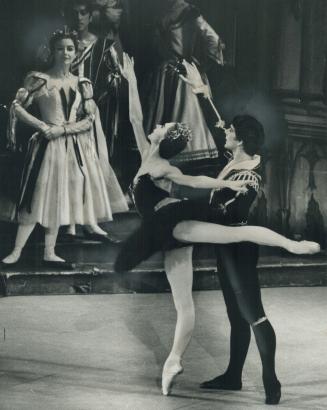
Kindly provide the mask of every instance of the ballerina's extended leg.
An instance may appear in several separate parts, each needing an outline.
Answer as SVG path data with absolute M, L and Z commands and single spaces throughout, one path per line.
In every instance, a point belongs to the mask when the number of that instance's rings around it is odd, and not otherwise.
M 320 251 L 320 246 L 318 243 L 309 241 L 294 241 L 267 228 L 259 226 L 245 226 L 231 227 L 212 223 L 193 221 L 185 221 L 180 223 L 173 229 L 173 234 L 176 239 L 185 242 L 226 244 L 240 242 L 252 242 L 260 245 L 281 247 L 294 254 L 313 254 Z

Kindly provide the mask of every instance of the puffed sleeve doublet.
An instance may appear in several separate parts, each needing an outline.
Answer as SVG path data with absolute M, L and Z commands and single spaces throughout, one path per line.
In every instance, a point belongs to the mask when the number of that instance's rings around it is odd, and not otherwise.
M 23 87 L 18 90 L 16 94 L 15 98 L 10 107 L 9 122 L 7 133 L 7 145 L 10 149 L 14 150 L 21 148 L 17 146 L 16 134 L 17 114 L 20 109 L 27 109 L 32 103 L 34 98 L 40 96 L 45 90 L 47 82 L 47 77 L 45 74 L 33 71 L 28 74 L 25 79 Z M 39 121 L 35 118 L 35 126 L 39 125 Z

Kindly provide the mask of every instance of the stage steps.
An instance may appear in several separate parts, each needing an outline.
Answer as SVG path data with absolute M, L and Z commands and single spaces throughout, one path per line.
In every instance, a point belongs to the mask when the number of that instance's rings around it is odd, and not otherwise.
M 57 253 L 69 261 L 76 262 L 76 268 L 71 271 L 45 270 L 41 264 L 43 248 L 43 232 L 40 230 L 35 232 L 24 252 L 18 264 L 10 269 L 2 267 L 0 279 L 0 293 L 4 296 L 29 295 L 113 293 L 130 293 L 137 292 L 144 293 L 169 291 L 169 285 L 163 270 L 162 255 L 158 253 L 131 272 L 122 275 L 113 272 L 113 263 L 120 245 L 107 244 L 83 239 L 76 239 L 72 242 L 65 242 L 63 236 L 58 242 Z M 300 257 L 291 255 L 278 249 L 262 248 L 258 267 L 262 286 L 266 287 L 287 286 L 327 286 L 327 260 L 325 252 L 309 257 Z M 219 289 L 219 283 L 216 271 L 213 246 L 202 246 L 196 248 L 194 252 L 194 290 L 210 290 Z M 115 222 L 104 226 L 123 239 L 139 222 L 134 212 L 116 217 Z M 2 258 L 8 253 L 13 243 L 15 234 L 14 225 L 2 223 L 0 249 Z
M 129 273 L 119 274 L 113 272 L 113 262 L 78 263 L 75 270 L 69 271 L 44 270 L 40 265 L 32 268 L 28 266 L 17 267 L 1 272 L 1 292 L 3 296 L 28 295 L 68 294 L 117 293 L 132 293 L 137 292 L 141 293 L 164 292 L 169 291 L 169 287 L 163 267 L 160 255 L 156 255 L 152 259 L 142 264 L 136 269 Z M 261 256 L 258 265 L 260 280 L 263 287 L 294 286 L 327 286 L 327 268 L 326 253 L 318 256 L 299 259 L 287 256 Z M 219 283 L 216 271 L 214 259 L 201 259 L 194 257 L 194 290 L 212 290 L 219 289 Z M 85 244 L 89 247 L 95 245 Z

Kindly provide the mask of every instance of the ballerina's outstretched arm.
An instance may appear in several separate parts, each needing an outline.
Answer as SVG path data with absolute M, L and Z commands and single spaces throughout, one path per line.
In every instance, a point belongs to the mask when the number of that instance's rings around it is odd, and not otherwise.
M 134 62 L 133 58 L 131 59 L 127 53 L 123 53 L 123 66 L 120 66 L 120 71 L 124 78 L 128 81 L 129 87 L 129 115 L 130 121 L 132 125 L 136 140 L 137 146 L 142 158 L 143 158 L 146 152 L 150 145 L 146 137 L 143 126 L 143 116 L 141 104 L 138 90 L 137 81 L 134 70 Z
M 213 223 L 194 221 L 183 221 L 176 225 L 173 231 L 173 236 L 178 240 L 188 243 L 205 243 L 224 244 L 240 242 L 252 242 L 260 245 L 280 247 L 292 253 L 299 254 L 313 254 L 320 251 L 320 246 L 318 243 L 309 241 L 294 241 L 283 236 L 268 228 L 257 226 L 226 226 Z

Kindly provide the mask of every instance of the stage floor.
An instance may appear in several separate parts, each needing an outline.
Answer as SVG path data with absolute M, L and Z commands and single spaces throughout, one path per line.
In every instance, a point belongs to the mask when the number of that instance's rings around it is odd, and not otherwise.
M 228 339 L 229 331 L 221 291 L 202 291 L 194 293 L 197 314 L 195 334 L 184 359 L 185 372 L 177 380 L 171 397 L 161 397 L 160 386 L 161 367 L 167 355 L 172 339 L 175 314 L 170 294 L 132 294 L 14 297 L 0 299 L 0 410 L 160 410 L 195 409 L 208 410 L 221 409 L 237 410 L 252 409 L 264 409 L 264 393 L 261 381 L 259 356 L 255 345 L 252 341 L 244 373 L 243 390 L 239 392 L 205 391 L 198 388 L 198 383 L 224 371 L 228 356 Z M 275 327 L 278 339 L 277 368 L 283 387 L 280 409 L 327 409 L 327 320 L 327 287 L 311 288 L 286 288 L 264 289 L 263 296 L 267 313 Z

